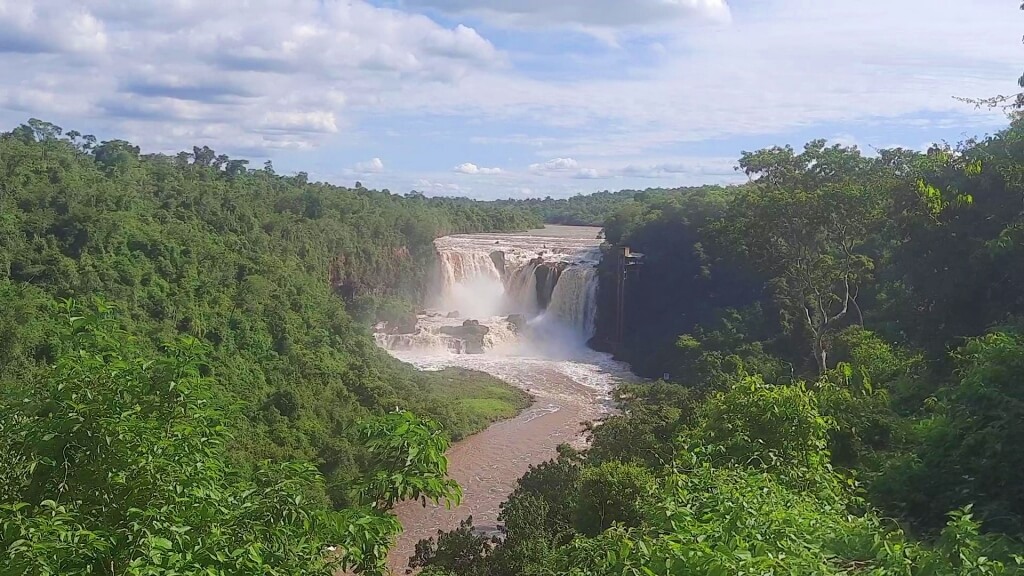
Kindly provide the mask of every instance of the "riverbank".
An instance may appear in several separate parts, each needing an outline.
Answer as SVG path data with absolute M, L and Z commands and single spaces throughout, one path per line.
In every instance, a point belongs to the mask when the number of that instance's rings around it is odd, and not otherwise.
M 437 371 L 422 372 L 419 384 L 428 401 L 434 405 L 452 408 L 447 430 L 453 441 L 458 441 L 483 431 L 493 423 L 513 418 L 532 405 L 534 398 L 526 391 L 486 372 L 457 367 L 450 367 Z
M 405 501 L 394 510 L 405 528 L 389 555 L 389 567 L 394 574 L 403 574 L 419 540 L 436 536 L 438 530 L 447 531 L 457 528 L 461 520 L 471 515 L 477 528 L 496 532 L 500 505 L 514 489 L 516 483 L 532 466 L 556 457 L 558 445 L 566 443 L 580 445 L 583 439 L 584 423 L 600 419 L 609 409 L 609 389 L 593 384 L 610 377 L 593 364 L 568 362 L 558 363 L 523 358 L 489 359 L 453 356 L 449 361 L 463 360 L 480 364 L 479 369 L 498 375 L 534 397 L 534 404 L 513 418 L 499 421 L 455 444 L 448 452 L 450 476 L 463 488 L 463 502 L 454 509 Z M 419 367 L 432 368 L 429 359 L 407 359 L 415 361 Z

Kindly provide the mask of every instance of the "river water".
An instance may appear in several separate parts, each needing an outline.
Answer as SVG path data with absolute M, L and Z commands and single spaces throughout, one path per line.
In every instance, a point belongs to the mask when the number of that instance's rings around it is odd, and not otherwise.
M 494 424 L 484 431 L 454 445 L 448 453 L 450 474 L 463 488 L 463 503 L 455 509 L 409 502 L 395 509 L 405 529 L 388 561 L 394 573 L 402 575 L 418 541 L 457 527 L 460 521 L 472 514 L 476 528 L 496 532 L 499 506 L 515 487 L 516 480 L 532 466 L 553 458 L 560 443 L 583 445 L 582 425 L 611 411 L 611 392 L 617 384 L 631 377 L 627 366 L 584 346 L 595 326 L 599 228 L 550 226 L 524 234 L 487 234 L 450 236 L 436 240 L 440 265 L 433 307 L 418 319 L 417 333 L 400 335 L 379 333 L 376 341 L 393 355 L 426 371 L 455 366 L 487 372 L 532 393 L 536 402 L 516 418 Z M 465 321 L 474 321 L 487 328 L 485 336 L 464 338 L 458 331 Z

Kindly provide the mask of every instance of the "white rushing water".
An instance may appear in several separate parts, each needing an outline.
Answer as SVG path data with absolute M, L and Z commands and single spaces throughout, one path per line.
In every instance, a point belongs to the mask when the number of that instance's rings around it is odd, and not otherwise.
M 586 351 L 585 342 L 593 336 L 596 327 L 599 249 L 598 229 L 590 227 L 550 227 L 532 234 L 480 234 L 443 237 L 435 242 L 438 254 L 440 284 L 434 287 L 431 310 L 419 316 L 415 331 L 397 334 L 382 327 L 377 334 L 378 344 L 391 351 L 401 353 L 418 352 L 422 355 L 468 354 L 550 356 L 573 356 Z M 485 327 L 482 345 L 478 338 L 460 334 L 460 328 L 468 319 Z
M 552 226 L 526 234 L 487 234 L 448 236 L 436 241 L 440 271 L 431 308 L 418 317 L 416 328 L 399 335 L 383 326 L 376 336 L 378 344 L 400 359 L 425 370 L 461 367 L 487 372 L 532 393 L 535 403 L 516 418 L 496 424 L 487 430 L 455 445 L 450 452 L 450 472 L 465 490 L 462 506 L 450 511 L 442 507 L 402 506 L 397 510 L 406 530 L 392 554 L 392 566 L 399 571 L 418 539 L 436 535 L 437 529 L 454 529 L 466 515 L 472 515 L 477 527 L 494 529 L 499 506 L 528 467 L 554 457 L 556 447 L 561 443 L 582 444 L 583 422 L 598 419 L 611 410 L 611 394 L 616 384 L 631 378 L 627 366 L 588 348 L 585 343 L 594 335 L 597 307 L 599 245 L 598 228 Z
M 526 234 L 475 234 L 450 236 L 437 239 L 440 284 L 433 289 L 432 307 L 419 315 L 415 329 L 400 333 L 378 326 L 377 343 L 397 357 L 425 369 L 439 369 L 445 366 L 472 367 L 513 379 L 510 373 L 542 361 L 548 367 L 567 366 L 565 373 L 576 378 L 585 370 L 580 366 L 591 366 L 603 373 L 625 373 L 626 367 L 586 347 L 596 328 L 600 229 L 592 227 L 551 226 Z M 604 377 L 583 377 L 590 383 L 600 382 L 603 389 L 615 383 Z M 477 324 L 481 327 L 466 329 L 465 324 Z M 515 369 L 501 365 L 515 363 Z

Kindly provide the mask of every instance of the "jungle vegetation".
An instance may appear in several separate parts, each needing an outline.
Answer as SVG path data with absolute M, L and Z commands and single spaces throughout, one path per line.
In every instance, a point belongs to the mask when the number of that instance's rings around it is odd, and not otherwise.
M 590 428 L 590 448 L 580 452 L 565 447 L 558 458 L 530 470 L 502 507 L 503 537 L 492 540 L 475 532 L 470 518 L 458 529 L 421 542 L 410 564 L 432 575 L 870 574 L 875 575 L 979 575 L 1024 573 L 1024 460 L 1018 447 L 1024 442 L 1024 121 L 1014 118 L 1007 128 L 984 138 L 917 151 L 894 149 L 867 156 L 858 149 L 816 140 L 799 149 L 783 146 L 742 153 L 737 165 L 750 179 L 744 185 L 633 192 L 603 219 L 606 240 L 644 254 L 640 264 L 626 279 L 624 341 L 608 334 L 610 305 L 602 310 L 603 344 L 655 380 L 618 389 L 621 412 Z M 615 288 L 609 270 L 600 290 L 606 295 Z
M 457 499 L 457 488 L 444 476 L 446 445 L 530 404 L 529 396 L 487 375 L 462 371 L 419 373 L 376 348 L 368 325 L 412 313 L 434 267 L 433 239 L 448 233 L 528 229 L 540 223 L 524 211 L 458 199 L 435 199 L 310 182 L 306 174 L 278 175 L 269 163 L 257 169 L 203 147 L 174 156 L 145 154 L 129 142 L 99 139 L 34 119 L 0 136 L 0 464 L 0 574 L 331 574 L 339 565 L 377 572 L 399 527 L 387 510 L 403 499 Z M 328 543 L 342 552 L 324 555 Z

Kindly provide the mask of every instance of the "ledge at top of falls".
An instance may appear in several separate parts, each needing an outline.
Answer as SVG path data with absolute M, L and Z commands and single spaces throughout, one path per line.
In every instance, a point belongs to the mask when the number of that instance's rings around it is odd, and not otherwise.
M 439 252 L 451 251 L 486 255 L 490 259 L 493 252 L 502 252 L 504 261 L 508 263 L 520 264 L 542 255 L 546 261 L 586 262 L 598 263 L 600 257 L 599 247 L 603 241 L 598 238 L 601 229 L 594 227 L 549 226 L 545 229 L 515 234 L 469 234 L 445 236 L 437 239 L 435 245 Z

